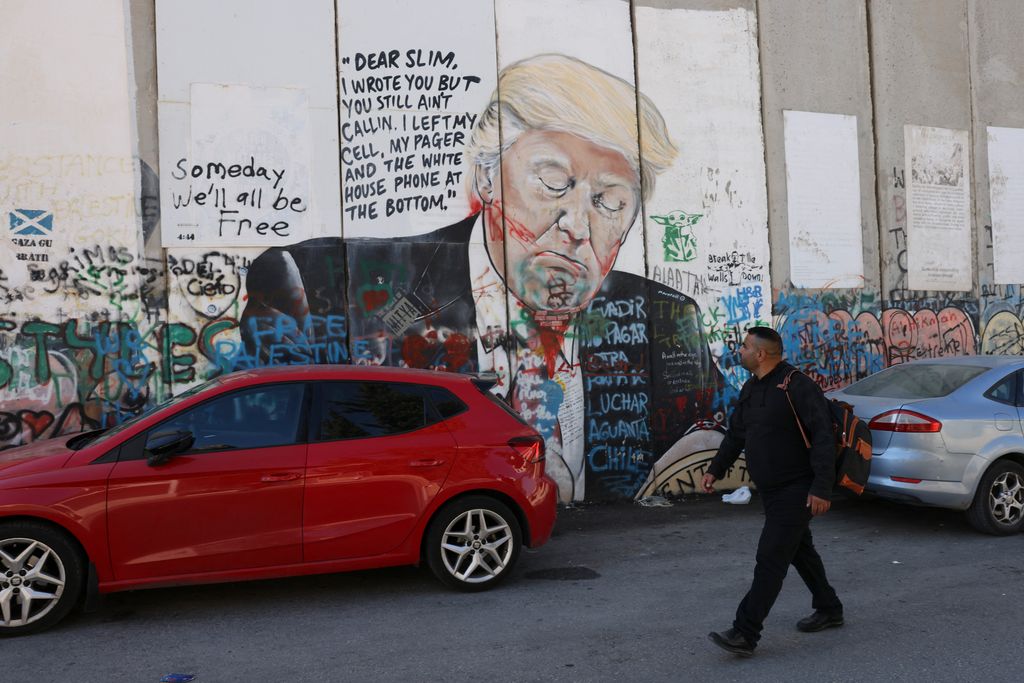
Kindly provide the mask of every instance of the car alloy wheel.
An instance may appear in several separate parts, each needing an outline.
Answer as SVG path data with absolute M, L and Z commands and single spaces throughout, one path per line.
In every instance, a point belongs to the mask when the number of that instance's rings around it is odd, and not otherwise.
M 1004 459 L 996 462 L 985 473 L 981 479 L 973 501 L 967 512 L 967 519 L 976 530 L 995 535 L 1007 535 L 1016 533 L 1024 527 L 1024 466 L 1014 461 Z
M 1024 483 L 1018 473 L 1011 471 L 1001 473 L 993 482 L 989 492 L 989 506 L 993 518 L 997 523 L 1007 526 L 1019 525 L 1024 514 Z
M 62 533 L 47 526 L 30 522 L 0 524 L 0 636 L 24 634 L 48 628 L 64 617 L 76 602 L 82 586 L 82 561 L 77 550 Z
M 503 504 L 486 496 L 470 496 L 453 502 L 441 510 L 430 525 L 427 535 L 427 559 L 432 572 L 445 584 L 465 591 L 479 591 L 495 585 L 509 573 L 517 560 L 522 540 L 522 534 L 516 516 Z
M 506 521 L 489 509 L 472 509 L 461 514 L 450 523 L 443 533 L 441 553 L 446 568 L 458 580 L 475 583 L 492 580 L 507 567 L 513 548 L 511 530 Z

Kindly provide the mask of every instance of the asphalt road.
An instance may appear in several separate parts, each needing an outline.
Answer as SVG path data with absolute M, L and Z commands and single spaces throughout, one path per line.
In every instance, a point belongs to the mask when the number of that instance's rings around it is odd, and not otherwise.
M 726 628 L 750 579 L 761 518 L 759 498 L 746 506 L 727 506 L 715 498 L 690 497 L 669 508 L 643 508 L 632 504 L 592 505 L 562 511 L 555 537 L 546 547 L 523 555 L 516 571 L 502 587 L 480 595 L 449 592 L 422 570 L 407 568 L 274 581 L 143 591 L 109 596 L 98 613 L 74 616 L 49 633 L 0 641 L 0 679 L 6 683 L 64 681 L 156 681 L 170 672 L 195 674 L 197 683 L 232 681 L 706 681 L 1021 681 L 1024 645 L 1024 534 L 1001 539 L 973 533 L 958 513 L 910 508 L 876 501 L 843 502 L 813 525 L 816 541 L 846 608 L 846 626 L 814 634 L 796 632 L 795 622 L 810 612 L 809 596 L 796 573 L 791 572 L 754 658 L 740 659 L 716 649 L 706 638 L 708 631 Z

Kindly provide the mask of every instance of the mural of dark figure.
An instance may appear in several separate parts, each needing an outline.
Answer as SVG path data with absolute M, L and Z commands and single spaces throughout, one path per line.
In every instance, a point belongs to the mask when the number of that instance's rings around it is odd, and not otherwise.
M 697 303 L 684 294 L 613 266 L 658 172 L 670 165 L 677 152 L 653 103 L 625 81 L 573 58 L 544 54 L 506 67 L 499 76 L 498 90 L 475 125 L 467 150 L 471 215 L 447 227 L 419 236 L 379 239 L 321 239 L 266 251 L 252 263 L 246 282 L 250 300 L 242 316 L 242 337 L 250 354 L 270 361 L 261 330 L 281 326 L 277 315 L 295 319 L 285 326 L 301 337 L 309 317 L 327 315 L 307 294 L 330 289 L 339 263 L 347 263 L 348 331 L 352 362 L 498 373 L 498 391 L 544 436 L 548 447 L 548 472 L 558 483 L 562 501 L 634 494 L 656 458 L 699 426 L 708 425 L 725 383 L 708 350 Z M 649 416 L 654 405 L 673 406 L 672 428 L 652 433 Z M 657 376 L 665 357 L 683 361 L 670 386 Z
M 748 468 L 764 502 L 765 520 L 757 550 L 753 583 L 738 607 L 732 628 L 709 634 L 712 641 L 727 651 L 746 657 L 754 654 L 765 620 L 779 593 L 790 564 L 794 566 L 812 594 L 813 614 L 796 624 L 801 631 L 816 631 L 843 624 L 843 606 L 829 582 L 820 556 L 815 549 L 809 526 L 812 517 L 828 512 L 835 473 L 835 452 L 831 421 L 822 392 L 812 380 L 799 373 L 792 375 L 788 397 L 780 385 L 795 368 L 782 360 L 782 338 L 771 328 L 751 327 L 740 350 L 742 366 L 754 375 L 745 383 L 730 419 L 728 431 L 701 484 L 705 492 L 711 493 L 715 481 L 722 478 L 745 448 Z M 811 446 L 807 449 L 795 413 L 809 435 Z

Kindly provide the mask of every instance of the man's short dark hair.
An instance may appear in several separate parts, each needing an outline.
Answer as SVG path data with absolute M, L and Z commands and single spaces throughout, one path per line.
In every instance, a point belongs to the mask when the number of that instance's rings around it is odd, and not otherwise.
M 781 336 L 774 330 L 768 327 L 760 326 L 747 328 L 747 333 L 757 338 L 761 341 L 761 346 L 769 353 L 773 355 L 781 355 L 783 351 L 783 344 Z

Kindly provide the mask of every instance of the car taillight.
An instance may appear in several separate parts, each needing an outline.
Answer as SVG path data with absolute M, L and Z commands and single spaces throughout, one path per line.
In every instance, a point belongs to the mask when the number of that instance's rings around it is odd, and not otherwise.
M 539 436 L 525 436 L 523 437 L 515 437 L 509 440 L 508 444 L 515 452 L 517 456 L 514 466 L 518 469 L 525 469 L 526 465 L 542 462 L 545 458 L 545 444 L 543 438 Z
M 935 419 L 916 412 L 904 409 L 895 409 L 875 416 L 869 423 L 869 429 L 881 431 L 916 433 L 936 433 L 941 431 L 942 423 Z

